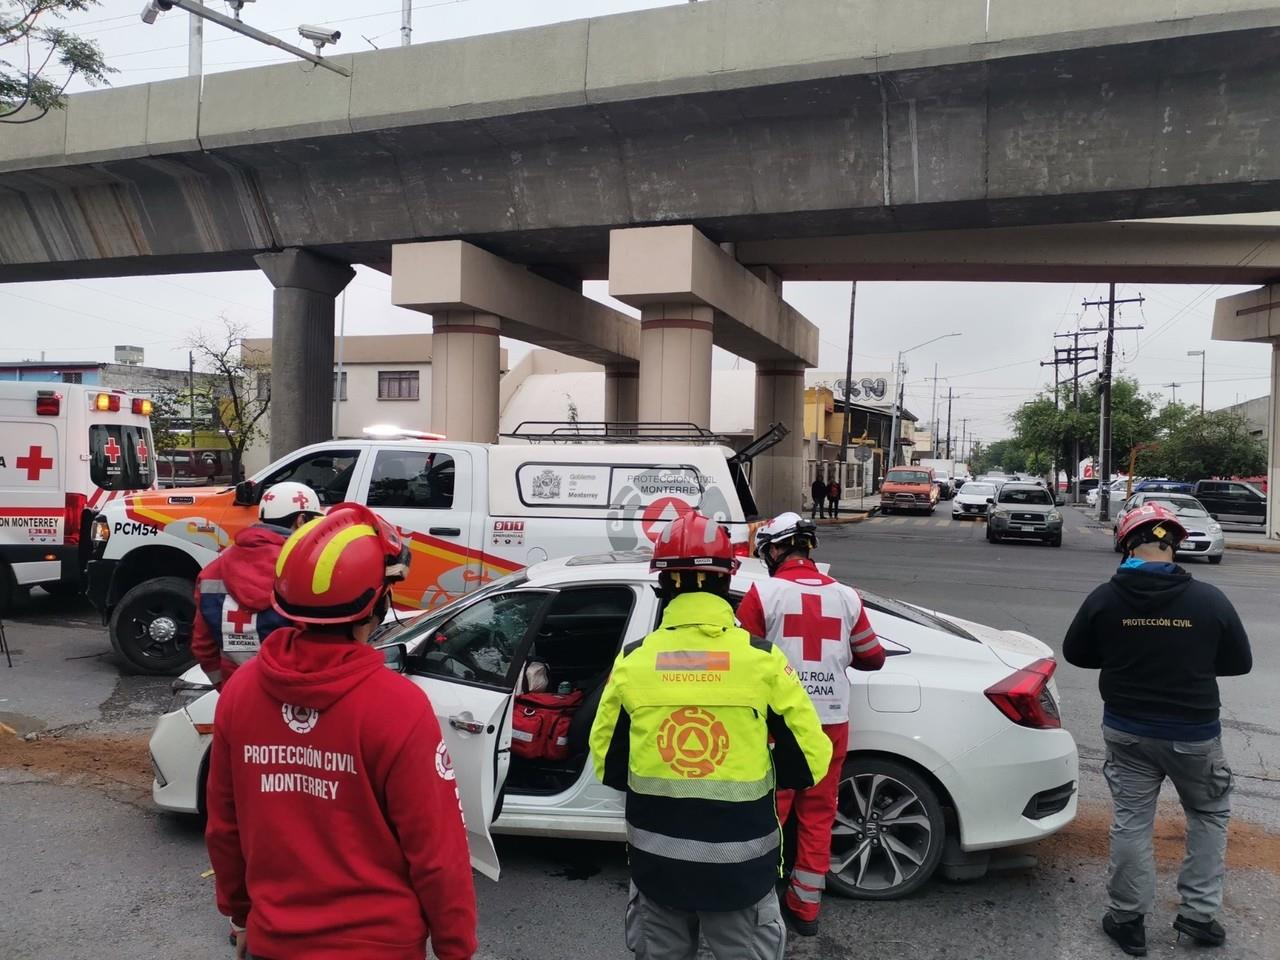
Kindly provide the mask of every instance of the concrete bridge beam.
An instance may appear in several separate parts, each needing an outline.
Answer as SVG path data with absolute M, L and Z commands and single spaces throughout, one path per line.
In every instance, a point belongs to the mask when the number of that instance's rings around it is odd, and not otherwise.
M 638 413 L 641 421 L 686 422 L 710 428 L 711 372 L 713 325 L 711 308 L 690 303 L 676 302 L 646 304 L 642 309 L 642 355 L 639 371 Z
M 1280 284 L 1272 284 L 1216 301 L 1212 335 L 1214 340 L 1263 343 L 1270 345 L 1272 351 L 1268 448 L 1268 499 L 1266 532 L 1269 539 L 1280 539 L 1280 512 L 1276 507 L 1277 493 L 1280 489 Z
M 500 368 L 501 364 L 499 332 L 502 318 L 481 311 L 452 310 L 435 313 L 433 320 L 431 430 L 446 435 L 451 439 L 494 443 L 498 440 Z
M 605 367 L 605 402 L 604 417 L 607 422 L 625 422 L 639 420 L 639 381 L 640 373 L 638 364 L 616 364 Z
M 258 254 L 254 259 L 274 286 L 273 305 L 270 435 L 271 458 L 275 460 L 300 447 L 331 438 L 332 432 L 335 299 L 355 275 L 353 269 L 347 264 L 325 258 L 299 247 L 275 253 Z
M 773 423 L 781 422 L 791 427 L 791 432 L 778 444 L 756 460 L 752 475 L 752 487 L 761 516 L 774 516 L 799 504 L 805 485 L 806 472 L 803 447 L 804 389 L 804 368 L 801 364 L 757 363 L 755 387 L 755 428 L 757 436 L 768 430 Z

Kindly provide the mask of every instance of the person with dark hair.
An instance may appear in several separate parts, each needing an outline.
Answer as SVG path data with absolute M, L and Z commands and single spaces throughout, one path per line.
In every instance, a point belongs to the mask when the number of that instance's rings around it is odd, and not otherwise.
M 652 562 L 665 606 L 658 630 L 623 647 L 605 687 L 588 741 L 599 780 L 626 793 L 626 817 L 632 885 L 625 920 L 626 944 L 642 960 L 692 960 L 703 938 L 717 960 L 777 960 L 783 955 L 786 934 L 775 891 L 781 869 L 780 833 L 775 808 L 775 787 L 810 787 L 827 771 L 831 749 L 811 703 L 782 651 L 738 628 L 728 599 L 732 575 L 738 566 L 729 536 L 715 520 L 690 512 L 669 524 L 656 542 Z
M 1181 903 L 1172 927 L 1204 946 L 1221 946 L 1227 935 L 1217 916 L 1222 906 L 1232 775 L 1222 747 L 1218 677 L 1248 674 L 1253 664 L 1247 633 L 1231 603 L 1217 587 L 1196 581 L 1173 561 L 1186 532 L 1175 512 L 1159 502 L 1149 502 L 1124 516 L 1117 537 L 1126 557 L 1119 570 L 1085 600 L 1064 638 L 1063 655 L 1073 666 L 1100 670 L 1105 756 L 1103 771 L 1114 801 L 1107 911 L 1101 923 L 1105 932 L 1127 955 L 1146 956 L 1145 918 L 1154 906 L 1156 877 L 1152 839 L 1158 796 L 1165 778 L 1173 782 L 1186 816 L 1186 853 L 1177 883 Z
M 203 569 L 196 580 L 195 595 L 196 614 L 192 623 L 191 652 L 215 688 L 220 689 L 236 668 L 257 654 L 263 640 L 276 629 L 289 623 L 272 609 L 271 600 L 275 563 L 288 535 L 324 512 L 316 493 L 303 483 L 281 482 L 265 490 L 259 505 L 259 522 L 237 532 L 234 542 Z
M 825 518 L 825 509 L 828 487 L 826 482 L 819 476 L 815 476 L 810 489 L 812 503 L 811 514 L 812 519 Z
M 833 518 L 839 518 L 839 507 L 841 492 L 840 485 L 836 479 L 832 479 L 827 486 L 827 493 L 829 516 Z
M 818 542 L 816 524 L 791 511 L 766 522 L 756 533 L 755 548 L 770 573 L 770 579 L 753 583 L 738 606 L 737 615 L 742 628 L 782 649 L 814 703 L 825 733 L 832 742 L 832 760 L 823 777 L 809 789 L 778 792 L 779 819 L 784 825 L 792 814 L 796 823 L 796 849 L 793 868 L 782 905 L 783 915 L 793 930 L 803 936 L 815 936 L 830 858 L 831 839 L 842 773 L 849 746 L 850 684 L 846 670 L 875 671 L 882 668 L 887 658 L 857 592 L 820 571 L 810 557 Z
M 259 656 L 239 668 L 223 690 L 216 711 L 208 777 L 206 843 L 216 879 L 217 905 L 236 930 L 237 956 L 274 960 L 347 956 L 381 960 L 423 960 L 428 939 L 439 960 L 467 960 L 476 952 L 476 909 L 467 841 L 452 764 L 430 701 L 410 680 L 388 669 L 368 640 L 389 609 L 392 585 L 405 577 L 410 553 L 395 529 L 361 504 L 341 504 L 293 534 L 279 553 L 272 603 L 277 613 L 295 625 L 274 631 L 264 642 Z

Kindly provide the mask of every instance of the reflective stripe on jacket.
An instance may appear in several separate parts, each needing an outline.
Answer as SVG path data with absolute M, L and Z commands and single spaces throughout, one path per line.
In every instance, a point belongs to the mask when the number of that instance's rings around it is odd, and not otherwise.
M 780 875 L 780 845 L 774 798 L 774 787 L 802 788 L 813 785 L 825 774 L 831 758 L 831 742 L 822 730 L 812 704 L 782 651 L 736 626 L 732 606 L 712 593 L 678 595 L 667 606 L 660 627 L 641 641 L 627 645 L 616 660 L 591 731 L 590 744 L 597 775 L 605 784 L 627 792 L 626 814 L 632 878 L 639 890 L 655 901 L 678 909 L 723 911 L 743 908 L 762 899 Z

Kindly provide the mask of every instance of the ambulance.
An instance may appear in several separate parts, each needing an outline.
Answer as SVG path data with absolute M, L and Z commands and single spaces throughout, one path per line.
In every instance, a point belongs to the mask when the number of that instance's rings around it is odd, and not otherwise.
M 149 422 L 152 400 L 120 391 L 71 384 L 19 381 L 0 383 L 0 613 L 9 607 L 18 593 L 36 585 L 55 595 L 79 593 L 89 546 L 88 530 L 97 510 L 126 495 L 155 487 L 153 445 Z
M 710 434 L 675 442 L 617 442 L 527 433 L 502 444 L 459 443 L 384 427 L 367 432 L 363 439 L 327 441 L 297 450 L 238 486 L 187 488 L 130 494 L 103 505 L 93 524 L 87 594 L 107 622 L 113 648 L 134 671 L 175 675 L 188 665 L 194 582 L 200 570 L 232 542 L 238 531 L 255 522 L 262 492 L 277 482 L 296 481 L 314 488 L 325 507 L 348 500 L 366 504 L 399 528 L 414 552 L 409 576 L 392 594 L 398 610 L 432 610 L 499 578 L 547 558 L 648 550 L 667 522 L 693 507 L 726 523 L 744 555 L 756 510 L 746 472 L 750 458 L 776 441 L 780 427 L 738 453 Z

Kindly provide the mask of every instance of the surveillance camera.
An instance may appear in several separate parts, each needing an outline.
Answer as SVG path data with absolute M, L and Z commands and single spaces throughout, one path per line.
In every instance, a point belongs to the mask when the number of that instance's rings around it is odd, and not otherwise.
M 300 35 L 318 45 L 334 44 L 342 37 L 340 31 L 313 25 L 304 24 L 299 26 L 298 31 Z
M 150 25 L 155 23 L 159 15 L 172 9 L 173 4 L 167 0 L 148 0 L 143 9 L 140 16 L 143 23 Z

